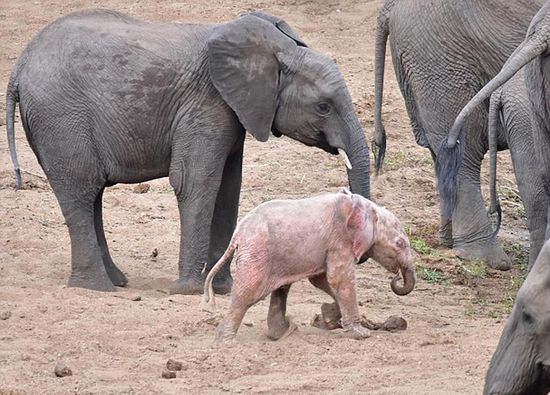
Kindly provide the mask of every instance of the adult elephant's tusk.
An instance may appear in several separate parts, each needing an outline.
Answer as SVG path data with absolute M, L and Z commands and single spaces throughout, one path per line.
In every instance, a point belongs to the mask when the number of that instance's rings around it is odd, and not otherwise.
M 346 153 L 343 149 L 338 148 L 338 152 L 339 154 L 343 159 L 345 163 L 347 168 L 350 170 L 352 169 L 352 166 Z

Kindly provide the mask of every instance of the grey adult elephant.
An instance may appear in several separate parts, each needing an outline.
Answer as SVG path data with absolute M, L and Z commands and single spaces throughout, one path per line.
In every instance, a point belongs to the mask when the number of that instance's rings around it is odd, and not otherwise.
M 416 141 L 420 145 L 429 149 L 434 160 L 438 159 L 440 147 L 459 111 L 491 77 L 497 74 L 507 58 L 524 37 L 530 20 L 542 4 L 542 0 L 520 0 L 512 2 L 508 0 L 386 0 L 378 18 L 375 53 L 375 135 L 374 142 L 379 151 L 376 159 L 377 171 L 382 167 L 386 145 L 386 136 L 382 121 L 382 104 L 384 65 L 386 43 L 389 38 L 394 69 L 405 103 Z M 485 210 L 480 188 L 480 168 L 483 157 L 487 150 L 487 107 L 477 109 L 465 126 L 467 137 L 463 164 L 460 170 L 456 201 L 448 200 L 449 194 L 441 193 L 441 237 L 446 245 L 454 248 L 458 255 L 467 259 L 484 259 L 490 267 L 501 269 L 510 269 L 510 260 L 494 237 L 492 227 Z M 436 167 L 440 188 L 446 186 L 440 182 L 442 174 Z
M 490 160 L 490 213 L 497 212 L 499 220 L 495 233 L 498 232 L 501 216 L 501 211 L 496 192 L 496 176 L 497 150 L 499 145 L 509 147 L 516 180 L 521 198 L 524 205 L 530 237 L 530 247 L 529 266 L 534 263 L 544 243 L 547 224 L 547 213 L 549 205 L 549 199 L 545 192 L 544 185 L 542 178 L 537 170 L 538 163 L 533 142 L 531 119 L 531 109 L 524 81 L 524 74 L 521 70 L 513 78 L 492 94 L 490 99 L 488 132 Z
M 14 143 L 14 106 L 19 102 L 22 121 L 29 142 L 48 178 L 69 228 L 72 266 L 69 285 L 107 291 L 126 284 L 127 278 L 112 262 L 102 225 L 102 196 L 105 187 L 120 183 L 133 183 L 168 176 L 177 198 L 181 225 L 179 279 L 170 288 L 171 293 L 193 294 L 202 292 L 205 275 L 226 249 L 236 223 L 241 180 L 243 147 L 246 129 L 258 140 L 266 141 L 271 133 L 277 136 L 286 135 L 309 146 L 316 146 L 332 154 L 349 155 L 349 182 L 354 192 L 369 197 L 369 155 L 363 129 L 356 115 L 344 79 L 332 59 L 306 47 L 303 40 L 282 19 L 262 13 L 248 14 L 228 23 L 207 25 L 147 23 L 110 10 L 87 10 L 70 14 L 55 21 L 42 30 L 23 51 L 10 78 L 7 94 L 7 126 L 10 149 L 20 184 L 20 178 Z M 228 269 L 216 277 L 215 290 L 222 293 L 230 291 L 232 281 Z
M 550 92 L 548 88 L 550 81 L 550 62 L 547 57 L 550 40 L 550 3 L 546 3 L 533 19 L 530 26 L 525 39 L 517 48 L 507 61 L 500 72 L 481 89 L 461 111 L 450 131 L 446 143 L 451 158 L 450 162 L 461 164 L 463 154 L 461 144 L 456 144 L 466 125 L 477 109 L 493 92 L 513 77 L 525 66 L 524 77 L 531 115 L 532 141 L 536 160 L 536 164 L 531 167 L 530 179 L 541 178 L 546 195 L 546 199 L 550 199 Z M 453 165 L 455 172 L 447 172 L 449 185 L 455 186 L 452 181 L 458 167 Z M 547 224 L 549 218 L 548 205 L 539 208 L 546 211 Z M 546 232 L 547 239 L 549 234 L 547 225 Z
M 546 241 L 534 265 L 520 289 L 518 293 L 514 306 L 503 331 L 487 372 L 484 391 L 484 395 L 547 395 L 550 391 L 550 311 L 549 307 L 550 293 L 550 241 Z

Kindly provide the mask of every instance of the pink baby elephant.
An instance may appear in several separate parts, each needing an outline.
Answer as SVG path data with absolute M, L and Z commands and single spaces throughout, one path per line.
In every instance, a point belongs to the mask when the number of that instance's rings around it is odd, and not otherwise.
M 353 338 L 367 338 L 370 330 L 361 326 L 355 290 L 355 272 L 357 263 L 371 257 L 396 276 L 391 282 L 391 288 L 397 295 L 406 295 L 413 290 L 416 280 L 414 259 L 408 239 L 399 220 L 390 212 L 365 198 L 343 189 L 341 191 L 298 200 L 275 200 L 264 203 L 255 208 L 240 222 L 226 251 L 207 276 L 204 297 L 206 302 L 214 303 L 212 281 L 217 272 L 235 256 L 236 260 L 236 269 L 230 297 L 230 309 L 218 329 L 217 340 L 228 340 L 233 339 L 248 308 L 271 293 L 271 298 L 268 316 L 268 337 L 276 341 L 295 328 L 286 316 L 286 301 L 291 284 L 306 277 L 316 287 L 331 295 L 340 311 L 338 316 L 345 331 Z M 398 285 L 399 273 L 403 276 L 403 286 Z

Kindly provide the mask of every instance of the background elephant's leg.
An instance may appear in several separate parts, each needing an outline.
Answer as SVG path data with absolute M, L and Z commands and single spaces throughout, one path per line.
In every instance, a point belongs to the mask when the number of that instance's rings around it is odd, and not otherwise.
M 309 277 L 309 281 L 317 288 L 322 290 L 332 297 L 334 300 L 334 304 L 335 308 L 326 308 L 324 303 L 321 308 L 322 316 L 324 322 L 328 328 L 335 328 L 339 327 L 342 316 L 341 313 L 340 308 L 333 292 L 330 287 L 328 282 L 326 273 L 323 273 L 316 276 Z
M 98 243 L 101 250 L 103 262 L 107 273 L 110 279 L 114 285 L 123 287 L 128 283 L 127 278 L 114 263 L 110 255 L 104 232 L 103 223 L 102 204 L 102 200 L 104 189 L 102 189 L 97 196 L 94 203 L 94 222 Z
M 291 284 L 282 287 L 272 292 L 271 297 L 267 321 L 268 325 L 268 337 L 273 340 L 277 340 L 284 336 L 290 328 L 291 323 L 289 321 L 286 316 L 286 311 L 287 299 Z
M 350 260 L 347 262 L 342 260 L 342 257 L 332 256 L 329 254 L 327 261 L 327 272 L 326 274 L 328 282 L 342 313 L 342 326 L 345 331 L 350 333 L 353 338 L 364 338 L 370 336 L 370 331 L 361 325 L 356 295 L 355 282 L 355 263 Z
M 92 190 L 87 189 L 84 185 L 80 186 L 73 182 L 69 191 L 67 185 L 57 185 L 56 180 L 50 178 L 50 182 L 58 200 L 68 228 L 71 242 L 71 274 L 68 282 L 68 286 L 87 288 L 100 291 L 114 291 L 115 289 L 107 273 L 103 262 L 101 250 L 96 233 L 94 214 L 94 205 L 97 195 L 100 194 L 100 189 Z
M 464 156 L 458 177 L 457 204 L 452 216 L 453 248 L 460 257 L 471 260 L 483 259 L 490 267 L 501 270 L 508 270 L 511 266 L 510 260 L 498 242 L 493 236 L 493 229 L 486 211 L 480 188 L 480 166 L 486 150 L 484 145 L 473 139 L 473 134 L 469 133 L 467 141 L 461 143 L 466 144 Z
M 545 191 L 542 179 L 539 177 L 538 164 L 533 147 L 533 141 L 530 133 L 531 127 L 530 123 L 525 125 L 519 125 L 517 129 L 518 133 L 512 133 L 509 137 L 509 143 L 514 170 L 519 191 L 521 197 L 524 205 L 530 236 L 530 245 L 529 268 L 533 265 L 544 243 L 547 224 L 547 216 L 549 205 L 548 197 Z
M 239 139 L 236 151 L 229 156 L 225 164 L 220 189 L 217 195 L 211 229 L 210 242 L 207 265 L 207 273 L 224 253 L 230 241 L 237 222 L 239 200 L 242 176 L 242 157 L 243 153 L 244 133 L 243 137 Z M 216 293 L 225 294 L 230 292 L 232 284 L 230 272 L 230 264 L 223 267 L 214 279 L 213 286 Z

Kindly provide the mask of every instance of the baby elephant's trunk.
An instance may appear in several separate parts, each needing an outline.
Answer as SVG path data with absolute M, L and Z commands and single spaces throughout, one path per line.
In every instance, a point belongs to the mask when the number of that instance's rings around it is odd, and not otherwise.
M 403 266 L 401 269 L 401 273 L 403 277 L 403 286 L 399 286 L 398 283 L 400 276 L 398 273 L 392 280 L 391 283 L 391 288 L 394 293 L 400 296 L 408 295 L 414 288 L 416 281 L 416 274 L 414 268 Z

